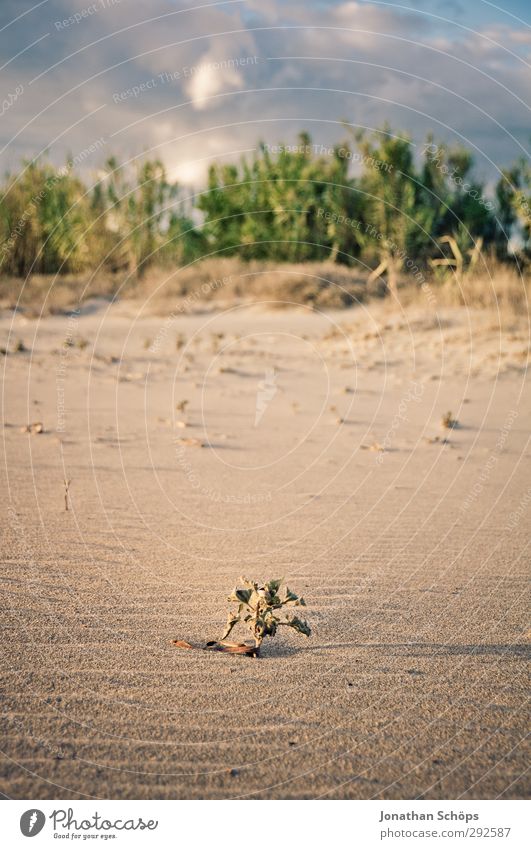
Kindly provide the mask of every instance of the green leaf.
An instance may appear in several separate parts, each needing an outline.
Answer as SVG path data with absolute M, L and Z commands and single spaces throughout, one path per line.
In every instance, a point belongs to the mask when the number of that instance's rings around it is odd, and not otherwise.
M 269 605 L 273 608 L 278 608 L 282 606 L 282 602 L 279 596 L 275 595 L 276 596 L 268 596 L 267 599 Z
M 239 600 L 245 604 L 248 604 L 250 599 L 252 595 L 253 590 L 249 589 L 237 589 L 235 594 Z
M 253 590 L 249 589 L 243 589 L 235 588 L 232 593 L 228 598 L 229 601 L 240 602 L 244 604 L 248 604 L 252 594 Z
M 309 637 L 311 634 L 311 630 L 309 626 L 305 620 L 302 620 L 297 617 L 294 617 L 285 623 L 300 633 Z
M 299 597 L 287 587 L 286 590 L 286 594 L 285 601 L 288 602 L 295 602 L 299 600 Z
M 276 596 L 281 585 L 283 578 L 271 580 L 265 584 L 265 589 L 269 592 L 271 596 Z

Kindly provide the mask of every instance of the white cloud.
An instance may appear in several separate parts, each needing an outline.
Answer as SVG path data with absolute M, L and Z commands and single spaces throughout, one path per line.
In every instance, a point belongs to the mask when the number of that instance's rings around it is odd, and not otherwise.
M 236 89 L 243 85 L 243 78 L 235 65 L 235 60 L 226 60 L 214 61 L 206 55 L 198 67 L 191 69 L 192 74 L 189 82 L 185 84 L 185 91 L 189 96 L 195 108 L 199 110 L 205 109 L 209 104 L 210 98 L 219 93 L 232 89 Z

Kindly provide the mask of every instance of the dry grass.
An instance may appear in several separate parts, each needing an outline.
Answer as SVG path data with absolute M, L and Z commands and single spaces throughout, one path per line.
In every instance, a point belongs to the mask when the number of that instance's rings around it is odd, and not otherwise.
M 269 301 L 272 308 L 281 308 L 295 303 L 320 309 L 339 309 L 386 295 L 386 286 L 380 279 L 369 285 L 358 270 L 330 263 L 280 264 L 257 262 L 244 263 L 237 258 L 214 258 L 203 260 L 186 268 L 167 269 L 155 266 L 140 280 L 121 274 L 99 273 L 95 275 L 35 276 L 25 281 L 15 278 L 0 278 L 0 308 L 20 308 L 29 315 L 69 312 L 90 298 L 133 298 L 148 302 L 153 313 L 167 310 L 168 302 L 187 311 L 200 311 L 210 304 L 221 303 Z M 520 276 L 513 268 L 490 262 L 488 270 L 467 275 L 459 286 L 452 275 L 443 280 L 432 278 L 423 290 L 404 276 L 400 282 L 399 295 L 402 306 L 423 305 L 432 307 L 463 306 L 473 309 L 492 309 L 508 316 L 528 316 L 531 291 L 530 278 Z
M 163 269 L 153 270 L 141 284 L 142 294 L 152 297 L 155 310 L 160 301 L 166 303 L 168 298 L 181 302 L 185 309 L 192 311 L 202 304 L 214 301 L 226 302 L 241 301 L 269 301 L 271 307 L 282 308 L 294 303 L 319 308 L 343 308 L 365 300 L 371 294 L 385 294 L 384 285 L 367 287 L 365 279 L 354 270 L 330 263 L 283 264 L 256 262 L 245 263 L 236 258 L 207 259 L 190 267 L 169 272 Z
M 106 272 L 94 276 L 90 274 L 76 275 L 71 274 L 62 276 L 50 275 L 35 275 L 25 280 L 18 278 L 0 276 L 0 308 L 12 309 L 16 307 L 28 315 L 44 315 L 71 311 L 88 299 L 98 297 L 111 298 L 118 292 L 124 275 L 113 275 Z
M 429 293 L 407 283 L 400 292 L 400 299 L 403 305 L 426 303 L 430 297 L 435 307 L 465 306 L 470 309 L 486 309 L 499 312 L 503 317 L 528 316 L 530 312 L 531 296 L 531 278 L 529 274 L 521 275 L 512 267 L 490 261 L 486 269 L 466 274 L 459 285 L 453 275 L 448 275 L 443 279 L 432 278 L 429 282 Z
M 34 276 L 25 281 L 15 278 L 0 278 L 0 308 L 13 308 L 17 305 L 25 312 L 32 315 L 69 312 L 90 298 L 99 297 L 135 298 L 150 302 L 155 313 L 160 309 L 167 310 L 168 300 L 190 312 L 203 309 L 209 302 L 270 301 L 272 307 L 280 308 L 294 303 L 319 308 L 343 308 L 365 300 L 370 296 L 382 296 L 386 293 L 383 282 L 367 287 L 365 280 L 355 270 L 329 263 L 315 263 L 284 265 L 257 262 L 245 263 L 236 258 L 206 259 L 186 268 L 167 269 L 155 266 L 140 280 L 121 274 L 110 275 L 102 272 L 96 275 Z

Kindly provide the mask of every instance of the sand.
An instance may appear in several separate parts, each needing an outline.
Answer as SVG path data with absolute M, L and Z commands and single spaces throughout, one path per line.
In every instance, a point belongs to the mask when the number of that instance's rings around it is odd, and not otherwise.
M 5 311 L 0 318 L 0 343 L 11 352 L 0 360 L 3 369 L 2 558 L 2 719 L 1 794 L 13 798 L 516 798 L 526 795 L 526 618 L 531 506 L 529 340 L 525 323 L 515 320 L 501 333 L 496 315 L 458 309 L 432 310 L 376 304 L 325 314 L 305 308 L 238 305 L 190 315 L 149 311 L 147 304 L 93 302 L 85 304 L 79 314 L 30 319 Z M 228 609 L 226 597 L 241 574 L 260 579 L 282 576 L 307 599 L 312 638 L 281 632 L 258 660 L 176 649 L 173 638 L 201 641 L 219 637 Z M 460 426 L 446 431 L 439 422 L 449 410 Z M 22 431 L 35 421 L 44 423 L 43 434 Z M 64 479 L 71 479 L 66 512 Z M 28 350 L 14 352 L 18 338 Z

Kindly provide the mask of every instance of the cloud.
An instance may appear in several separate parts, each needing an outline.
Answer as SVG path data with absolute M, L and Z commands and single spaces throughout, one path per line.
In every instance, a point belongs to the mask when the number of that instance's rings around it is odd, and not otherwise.
M 39 38 L 46 36 L 3 70 L 4 92 L 23 86 L 23 94 L 4 112 L 0 123 L 1 167 L 16 167 L 21 159 L 48 147 L 53 160 L 59 163 L 103 135 L 106 153 L 115 153 L 123 159 L 152 150 L 185 182 L 200 185 L 212 158 L 237 156 L 236 151 L 255 148 L 258 139 L 273 142 L 292 140 L 301 129 L 309 129 L 318 143 L 330 144 L 344 137 L 341 118 L 359 126 L 379 127 L 386 119 L 421 142 L 429 130 L 449 141 L 463 140 L 476 147 L 479 167 L 491 175 L 522 152 L 519 145 L 527 144 L 529 109 L 523 104 L 530 89 L 529 34 L 516 20 L 479 4 L 471 27 L 474 2 L 464 7 L 459 21 L 446 23 L 433 15 L 445 16 L 436 0 L 400 7 L 368 2 L 312 0 L 286 3 L 276 0 L 192 4 L 170 0 L 152 0 L 149 5 L 123 0 L 52 0 L 10 24 L 24 9 L 18 0 L 4 0 L 0 13 L 0 27 L 5 26 L 10 58 Z M 56 25 L 79 12 L 82 18 L 61 28 Z M 81 15 L 92 4 L 97 5 L 97 13 Z M 100 163 L 87 161 L 87 171 Z
M 206 60 L 194 71 L 189 83 L 185 86 L 185 90 L 189 95 L 196 109 L 200 110 L 208 107 L 209 99 L 220 92 L 235 88 L 243 84 L 243 78 L 234 65 L 230 65 Z

